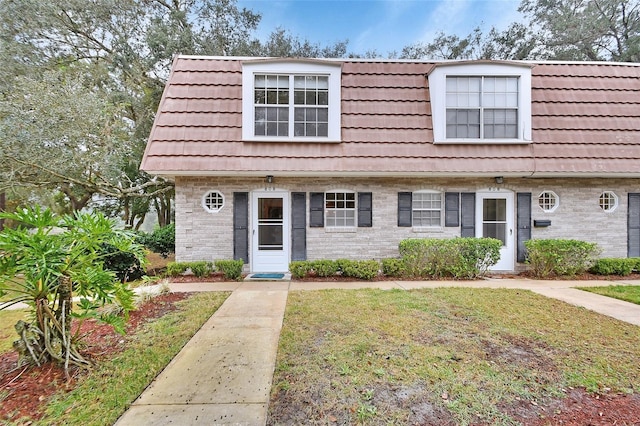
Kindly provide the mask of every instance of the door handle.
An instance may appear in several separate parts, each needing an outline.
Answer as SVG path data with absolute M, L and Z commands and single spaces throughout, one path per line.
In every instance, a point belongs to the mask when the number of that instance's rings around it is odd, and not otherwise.
M 511 228 L 510 230 L 510 235 L 514 234 L 513 233 L 513 231 Z

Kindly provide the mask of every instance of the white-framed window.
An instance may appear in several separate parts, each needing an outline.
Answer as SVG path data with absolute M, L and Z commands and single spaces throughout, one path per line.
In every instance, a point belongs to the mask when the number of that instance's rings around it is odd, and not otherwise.
M 443 206 L 442 193 L 435 191 L 417 191 L 412 193 L 412 227 L 442 227 L 442 214 Z
M 349 191 L 341 191 L 328 192 L 325 193 L 325 227 L 356 227 L 356 216 L 357 212 L 356 207 L 356 193 Z
M 559 204 L 559 197 L 555 192 L 551 191 L 544 191 L 539 194 L 538 200 L 538 204 L 541 209 L 545 212 L 549 213 L 554 211 L 558 208 Z
M 262 60 L 244 62 L 243 70 L 243 139 L 250 141 L 288 141 L 333 142 L 340 141 L 340 91 L 341 69 L 339 63 L 312 61 L 301 61 Z
M 599 197 L 599 205 L 602 210 L 606 212 L 612 212 L 617 208 L 618 204 L 618 198 L 616 194 L 612 191 L 603 191 Z
M 462 64 L 439 64 L 429 75 L 429 91 L 431 97 L 434 143 L 531 143 L 531 66 L 524 64 L 504 64 L 480 62 Z
M 210 213 L 216 213 L 220 211 L 224 206 L 224 196 L 220 191 L 212 190 L 205 193 L 202 198 L 202 206 L 204 210 Z

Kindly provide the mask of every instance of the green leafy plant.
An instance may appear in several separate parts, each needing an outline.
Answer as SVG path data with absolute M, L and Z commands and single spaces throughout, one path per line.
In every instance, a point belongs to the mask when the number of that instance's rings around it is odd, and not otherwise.
M 214 270 L 214 266 L 212 262 L 202 261 L 189 262 L 189 267 L 194 275 L 197 277 L 206 277 L 210 275 Z
M 571 276 L 585 272 L 595 263 L 596 258 L 600 251 L 596 243 L 592 243 L 578 240 L 554 239 L 539 239 L 535 240 L 529 240 L 524 243 L 527 251 L 527 262 L 533 275 L 539 278 L 546 278 L 554 276 Z
M 151 234 L 142 232 L 139 235 L 139 242 L 153 252 L 159 254 L 164 258 L 168 257 L 169 254 L 175 252 L 175 224 L 170 224 L 163 227 L 156 227 Z
M 406 276 L 411 277 L 425 277 L 432 278 L 451 277 L 461 279 L 473 279 L 483 276 L 492 265 L 496 264 L 500 257 L 501 241 L 490 238 L 454 238 L 452 239 L 409 239 L 401 241 L 399 247 Z
M 101 249 L 103 257 L 103 265 L 106 270 L 113 271 L 121 282 L 128 282 L 140 279 L 146 274 L 146 270 L 134 253 L 123 251 L 112 245 L 108 244 L 104 244 Z
M 225 279 L 234 280 L 238 280 L 242 278 L 242 271 L 244 263 L 242 259 L 237 260 L 215 260 L 215 268 L 222 273 Z
M 291 273 L 293 278 L 299 279 L 303 278 L 310 272 L 311 268 L 311 264 L 307 261 L 294 261 L 289 264 L 289 270 Z
M 124 318 L 119 315 L 99 311 L 100 307 L 110 304 L 119 305 L 124 315 L 133 308 L 133 292 L 118 280 L 114 272 L 106 270 L 104 266 L 105 244 L 121 252 L 132 253 L 142 263 L 145 259 L 143 246 L 136 243 L 134 234 L 124 230 L 116 229 L 115 222 L 98 213 L 92 214 L 78 212 L 72 216 L 58 217 L 49 210 L 34 207 L 11 213 L 1 213 L 0 218 L 8 219 L 19 225 L 16 229 L 5 229 L 0 235 L 0 296 L 6 295 L 8 290 L 12 290 L 12 298 L 0 305 L 1 310 L 22 301 L 31 308 L 31 322 L 19 321 L 15 326 L 20 338 L 14 345 L 20 356 L 20 363 L 32 362 L 37 365 L 52 360 L 64 365 L 67 376 L 69 364 L 84 367 L 91 363 L 80 355 L 78 347 L 82 337 L 78 332 L 72 335 L 71 324 L 72 317 L 82 320 L 94 318 L 112 325 L 120 332 L 124 332 Z M 73 307 L 73 294 L 80 299 Z
M 619 275 L 623 276 L 630 275 L 635 270 L 638 260 L 637 258 L 601 258 L 596 260 L 590 271 L 599 275 Z
M 184 273 L 189 269 L 189 263 L 187 262 L 169 262 L 166 268 L 166 272 L 168 276 L 175 277 Z
M 340 261 L 340 270 L 345 277 L 352 277 L 365 280 L 372 280 L 378 276 L 380 269 L 380 263 L 374 260 L 352 261 L 342 260 L 344 261 Z
M 395 258 L 387 258 L 382 260 L 382 271 L 383 275 L 391 277 L 401 277 L 406 275 L 406 266 L 403 259 Z
M 333 276 L 337 274 L 339 270 L 339 265 L 337 261 L 333 260 L 317 260 L 311 262 L 311 268 L 316 275 L 320 277 L 329 277 Z

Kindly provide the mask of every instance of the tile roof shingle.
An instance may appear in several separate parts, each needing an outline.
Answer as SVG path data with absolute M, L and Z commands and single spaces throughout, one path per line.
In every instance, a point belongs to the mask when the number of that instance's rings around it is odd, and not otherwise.
M 242 60 L 237 58 L 215 58 L 179 56 L 176 60 L 162 98 L 141 166 L 144 170 L 176 175 L 197 173 L 204 174 L 321 174 L 346 175 L 360 173 L 396 175 L 418 174 L 497 175 L 554 175 L 575 173 L 608 176 L 622 174 L 640 176 L 640 64 L 586 63 L 532 63 L 532 144 L 434 144 L 427 74 L 433 69 L 435 63 L 425 62 L 342 60 L 341 143 L 242 142 Z

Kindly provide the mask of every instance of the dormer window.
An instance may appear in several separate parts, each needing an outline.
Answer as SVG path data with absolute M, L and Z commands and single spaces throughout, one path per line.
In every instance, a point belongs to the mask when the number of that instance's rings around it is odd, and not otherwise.
M 254 141 L 340 141 L 340 65 L 331 63 L 263 61 L 243 64 L 243 140 Z
M 482 62 L 453 65 L 449 64 L 440 64 L 429 75 L 429 88 L 431 96 L 434 138 L 435 143 L 529 143 L 531 139 L 531 72 L 529 66 Z

